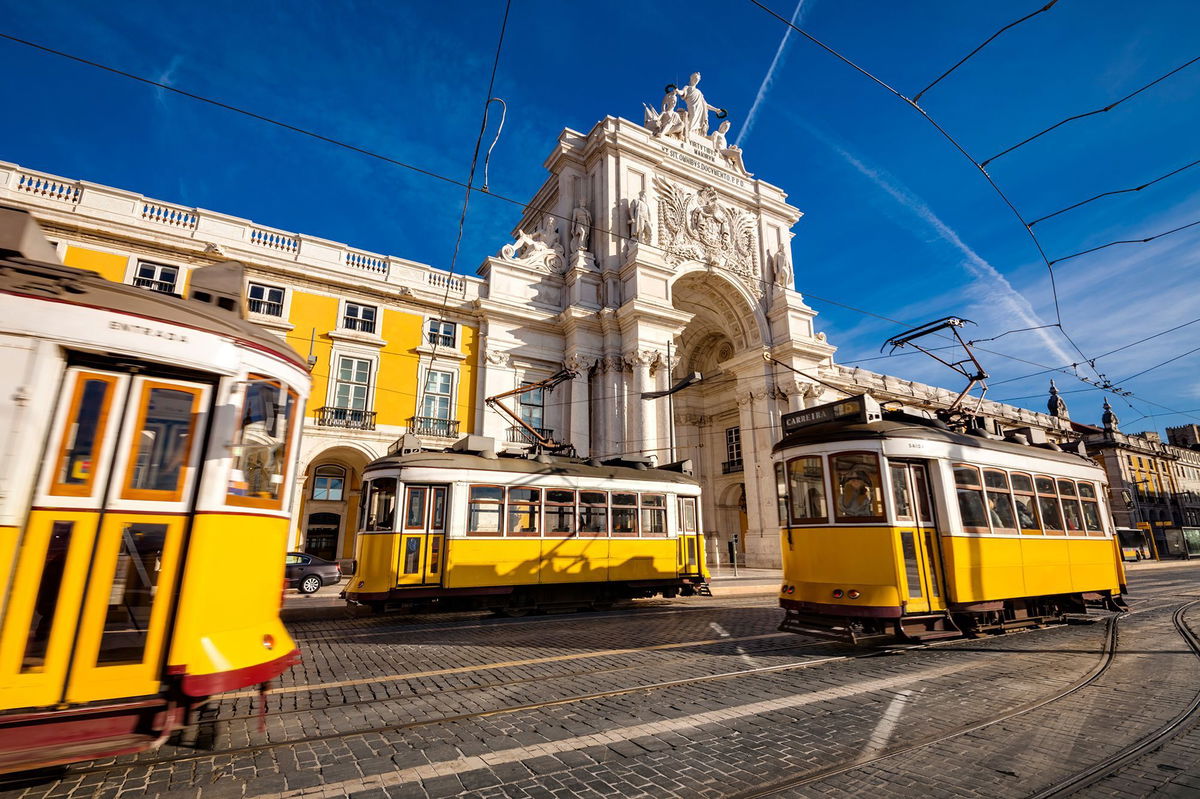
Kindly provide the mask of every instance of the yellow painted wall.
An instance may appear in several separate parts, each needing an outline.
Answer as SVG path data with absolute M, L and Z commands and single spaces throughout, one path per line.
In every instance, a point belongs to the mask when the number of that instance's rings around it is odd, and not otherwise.
M 460 348 L 467 356 L 460 366 L 457 417 L 460 422 L 460 433 L 469 434 L 477 432 L 473 429 L 477 408 L 476 388 L 479 341 L 478 330 L 461 324 L 460 329 Z
M 382 350 L 375 399 L 376 422 L 382 425 L 407 425 L 409 417 L 417 415 L 416 406 L 419 391 L 418 378 L 419 355 L 411 350 L 422 342 L 423 315 L 414 312 L 384 309 L 380 335 L 389 343 Z
M 312 372 L 313 386 L 307 406 L 307 416 L 314 416 L 317 409 L 325 406 L 331 369 L 335 366 L 331 363 L 332 342 L 327 333 L 337 325 L 338 298 L 293 291 L 289 320 L 296 327 L 285 336 L 287 342 L 303 355 L 307 356 L 314 329 L 316 338 L 312 338 L 312 351 L 318 360 Z
M 111 253 L 98 251 L 71 245 L 67 249 L 63 260 L 65 265 L 73 267 L 95 271 L 107 280 L 115 282 L 123 282 L 128 261 L 128 257 Z

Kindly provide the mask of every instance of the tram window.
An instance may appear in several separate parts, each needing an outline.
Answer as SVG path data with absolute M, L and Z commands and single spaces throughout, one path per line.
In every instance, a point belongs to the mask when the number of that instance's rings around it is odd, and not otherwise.
M 575 531 L 575 491 L 560 489 L 546 489 L 545 521 L 547 534 L 564 537 L 573 535 Z
M 667 536 L 666 511 L 666 496 L 661 494 L 641 494 L 641 533 L 643 537 L 663 537 Z
M 893 500 L 895 504 L 895 515 L 898 520 L 912 521 L 914 517 L 912 499 L 906 475 L 906 466 L 897 464 L 890 467 Z
M 1081 507 L 1076 497 L 1075 485 L 1071 481 L 1059 479 L 1057 485 L 1063 511 L 1063 518 L 1068 534 L 1084 534 L 1084 526 Z
M 1018 522 L 1023 533 L 1028 534 L 1042 534 L 1040 525 L 1033 482 L 1030 476 L 1023 474 L 1016 473 L 1011 475 L 1011 481 L 1014 494 L 1014 501 Z
M 1038 476 L 1034 478 L 1038 496 L 1038 505 L 1041 518 L 1047 532 L 1061 533 L 1065 532 L 1053 478 Z
M 883 508 L 880 473 L 877 456 L 873 453 L 845 453 L 832 456 L 831 463 L 837 489 L 836 504 L 836 517 L 839 522 L 872 522 L 883 521 Z
M 85 496 L 91 492 L 98 446 L 104 435 L 109 408 L 116 383 L 115 378 L 97 375 L 80 375 L 63 435 L 54 481 L 49 493 L 56 495 Z
M 437 574 L 440 568 L 441 544 L 442 540 L 441 536 L 430 536 L 430 549 L 428 571 L 431 574 Z
M 828 519 L 825 491 L 823 460 L 821 455 L 792 459 L 788 464 L 788 492 L 790 508 L 791 522 L 795 524 L 804 523 L 826 523 Z
M 403 574 L 416 574 L 420 572 L 420 559 L 421 537 L 417 536 L 404 536 L 404 542 L 405 543 Z
M 404 526 L 406 530 L 412 529 L 423 530 L 425 524 L 427 489 L 423 487 L 408 487 L 407 492 L 407 509 Z
M 290 445 L 290 435 L 297 399 L 296 393 L 277 382 L 250 375 L 245 389 L 239 430 L 227 491 L 229 504 L 235 505 L 270 508 L 282 508 Z
M 1088 535 L 1104 536 L 1104 531 L 1100 515 L 1098 503 L 1094 500 L 1084 499 L 1081 502 L 1082 506 L 1084 523 Z M 1084 483 L 1079 485 L 1081 495 L 1085 487 L 1091 488 Z
M 159 524 L 133 523 L 125 525 L 119 543 L 119 549 L 97 661 L 97 665 L 120 663 L 139 663 L 143 658 L 154 599 L 158 585 L 168 525 Z
M 775 469 L 777 496 L 777 507 L 779 523 L 782 526 L 788 526 L 788 506 L 787 483 L 784 463 L 775 463 Z
M 978 470 L 974 467 L 959 464 L 954 466 L 954 475 L 963 529 L 972 532 L 989 532 L 988 517 L 985 507 L 982 488 Z
M 134 441 L 127 472 L 124 497 L 132 499 L 170 501 L 178 501 L 182 494 L 186 466 L 191 447 L 196 408 L 200 394 L 199 390 L 147 382 L 144 387 Z
M 481 485 L 470 486 L 469 493 L 468 522 L 467 529 L 468 535 L 496 536 L 501 534 L 501 522 L 504 504 L 504 490 L 501 486 Z
M 391 531 L 393 528 L 396 500 L 397 483 L 396 478 L 386 477 L 370 481 L 366 508 L 367 512 L 363 529 L 367 531 Z
M 637 525 L 638 501 L 637 494 L 613 492 L 611 496 L 612 502 L 612 535 L 636 536 L 638 531 Z
M 429 529 L 433 531 L 445 531 L 446 502 L 447 490 L 445 487 L 435 487 L 431 489 L 431 513 Z
M 1004 471 L 988 469 L 983 472 L 988 508 L 989 519 L 994 532 L 1015 533 L 1017 529 L 1017 519 L 1014 507 L 1013 498 L 1009 490 L 1008 477 Z
M 608 535 L 608 496 L 606 492 L 588 491 L 579 491 L 579 529 L 581 535 Z
M 508 497 L 507 534 L 514 536 L 539 536 L 539 520 L 541 505 L 541 488 L 510 488 Z
M 52 525 L 37 593 L 34 602 L 34 612 L 36 621 L 31 624 L 20 669 L 22 673 L 42 672 L 69 551 L 74 522 L 56 521 Z
M 679 532 L 682 534 L 693 534 L 698 532 L 698 520 L 696 508 L 696 499 L 689 497 L 682 497 L 678 499 L 679 519 Z

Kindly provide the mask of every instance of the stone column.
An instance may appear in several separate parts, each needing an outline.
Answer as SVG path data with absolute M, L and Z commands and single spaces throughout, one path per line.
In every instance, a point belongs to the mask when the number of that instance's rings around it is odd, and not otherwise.
M 483 369 L 480 378 L 481 390 L 479 395 L 481 399 L 503 393 L 515 387 L 515 376 L 512 370 L 510 355 L 504 350 L 489 348 L 484 351 L 482 362 Z M 507 440 L 507 430 L 509 423 L 505 418 L 481 401 L 482 424 L 478 428 L 479 434 L 495 439 L 498 448 L 503 448 Z
M 740 412 L 739 419 L 742 432 L 743 479 L 746 492 L 747 519 L 746 548 L 747 565 L 751 567 L 772 568 L 780 566 L 779 532 L 774 485 L 774 469 L 771 453 L 776 427 L 773 410 L 773 392 L 766 388 L 765 383 L 756 380 L 753 385 L 739 390 L 736 396 Z
M 563 422 L 566 428 L 565 440 L 571 442 L 580 456 L 587 457 L 591 452 L 591 419 L 590 372 L 597 359 L 593 357 L 573 353 L 564 364 L 576 373 L 576 377 L 570 382 L 569 405 L 563 415 Z

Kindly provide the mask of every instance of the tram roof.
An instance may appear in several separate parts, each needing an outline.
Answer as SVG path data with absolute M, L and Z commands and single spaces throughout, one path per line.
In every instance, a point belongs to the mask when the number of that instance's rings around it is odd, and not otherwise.
M 864 423 L 833 421 L 804 428 L 785 437 L 774 446 L 773 452 L 814 444 L 856 441 L 877 441 L 902 438 L 927 440 L 1067 463 L 1091 463 L 1090 459 L 1072 452 L 1055 450 L 1042 446 L 988 438 L 958 432 L 942 427 L 930 420 L 915 416 L 892 412 L 880 421 Z
M 519 474 L 660 482 L 684 485 L 699 485 L 699 481 L 694 477 L 672 470 L 652 468 L 642 469 L 613 465 L 592 465 L 581 459 L 549 455 L 547 462 L 525 457 L 501 456 L 489 458 L 467 453 L 453 452 L 421 452 L 390 455 L 375 460 L 367 466 L 367 470 L 405 467 L 489 471 Z
M 103 309 L 224 335 L 247 342 L 273 353 L 304 368 L 304 360 L 293 348 L 259 326 L 235 314 L 208 304 L 107 280 L 94 271 L 65 266 L 45 259 L 55 255 L 37 223 L 26 211 L 0 206 L 0 270 L 0 292 Z

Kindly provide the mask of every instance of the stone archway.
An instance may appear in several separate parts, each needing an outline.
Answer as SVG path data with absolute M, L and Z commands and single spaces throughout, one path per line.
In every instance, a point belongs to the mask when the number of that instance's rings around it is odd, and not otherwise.
M 308 460 L 304 470 L 303 492 L 298 517 L 299 529 L 296 549 L 304 551 L 321 550 L 313 553 L 330 559 L 348 561 L 354 557 L 358 507 L 363 469 L 375 457 L 357 446 L 337 444 L 308 454 Z M 339 468 L 344 473 L 344 481 L 337 487 L 336 479 Z M 317 479 L 319 470 L 323 479 Z

